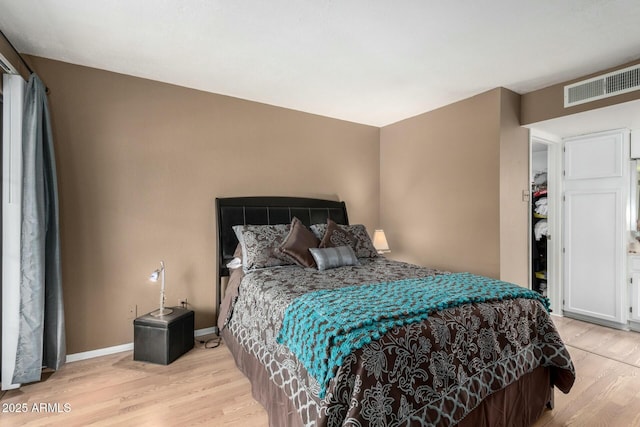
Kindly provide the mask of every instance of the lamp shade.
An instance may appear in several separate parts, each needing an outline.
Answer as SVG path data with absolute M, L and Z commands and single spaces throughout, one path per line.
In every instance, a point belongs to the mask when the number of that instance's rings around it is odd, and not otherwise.
M 380 229 L 375 229 L 373 237 L 373 244 L 376 249 L 379 253 L 389 253 L 390 249 L 386 238 L 384 230 Z

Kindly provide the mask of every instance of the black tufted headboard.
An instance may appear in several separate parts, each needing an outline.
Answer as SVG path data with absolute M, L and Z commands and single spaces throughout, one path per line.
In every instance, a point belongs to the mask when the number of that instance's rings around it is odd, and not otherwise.
M 291 197 L 235 197 L 233 198 L 216 198 L 217 230 L 218 235 L 217 244 L 217 282 L 216 295 L 218 308 L 221 302 L 221 277 L 230 275 L 226 265 L 232 258 L 238 241 L 232 228 L 235 225 L 255 225 L 288 224 L 294 216 L 301 220 L 306 225 L 326 223 L 328 217 L 339 224 L 348 224 L 348 217 L 345 203 L 331 200 Z

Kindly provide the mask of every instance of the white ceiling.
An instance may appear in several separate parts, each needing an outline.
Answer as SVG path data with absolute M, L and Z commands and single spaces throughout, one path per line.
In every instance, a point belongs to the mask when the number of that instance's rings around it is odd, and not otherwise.
M 380 127 L 500 86 L 524 93 L 640 58 L 640 0 L 455 0 L 391 0 L 120 0 L 98 1 L 76 0 L 0 0 L 0 28 L 20 52 L 170 83 Z

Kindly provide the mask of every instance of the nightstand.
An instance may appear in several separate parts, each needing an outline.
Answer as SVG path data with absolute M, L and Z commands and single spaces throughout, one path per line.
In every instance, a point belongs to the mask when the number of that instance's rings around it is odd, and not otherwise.
M 167 315 L 156 317 L 149 314 L 134 319 L 134 360 L 167 365 L 194 347 L 194 312 L 183 308 L 173 307 L 173 312 Z

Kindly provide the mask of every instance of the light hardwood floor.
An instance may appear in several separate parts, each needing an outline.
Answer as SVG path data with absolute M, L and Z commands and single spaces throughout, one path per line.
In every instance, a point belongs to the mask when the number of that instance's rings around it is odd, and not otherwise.
M 196 425 L 264 427 L 268 425 L 265 411 L 251 396 L 249 383 L 236 367 L 227 349 L 222 346 L 216 349 L 204 349 L 200 345 L 170 365 L 163 366 L 133 361 L 131 351 L 68 364 L 39 383 L 30 384 L 3 394 L 0 400 L 1 410 L 25 408 L 23 413 L 0 412 L 0 426 L 26 425 L 31 426 L 84 426 L 88 425 L 111 426 L 181 426 Z M 640 426 L 640 334 L 614 330 L 566 318 L 554 317 L 555 322 L 572 356 L 577 372 L 577 380 L 571 392 L 567 396 L 556 390 L 556 405 L 554 410 L 545 412 L 534 426 Z

